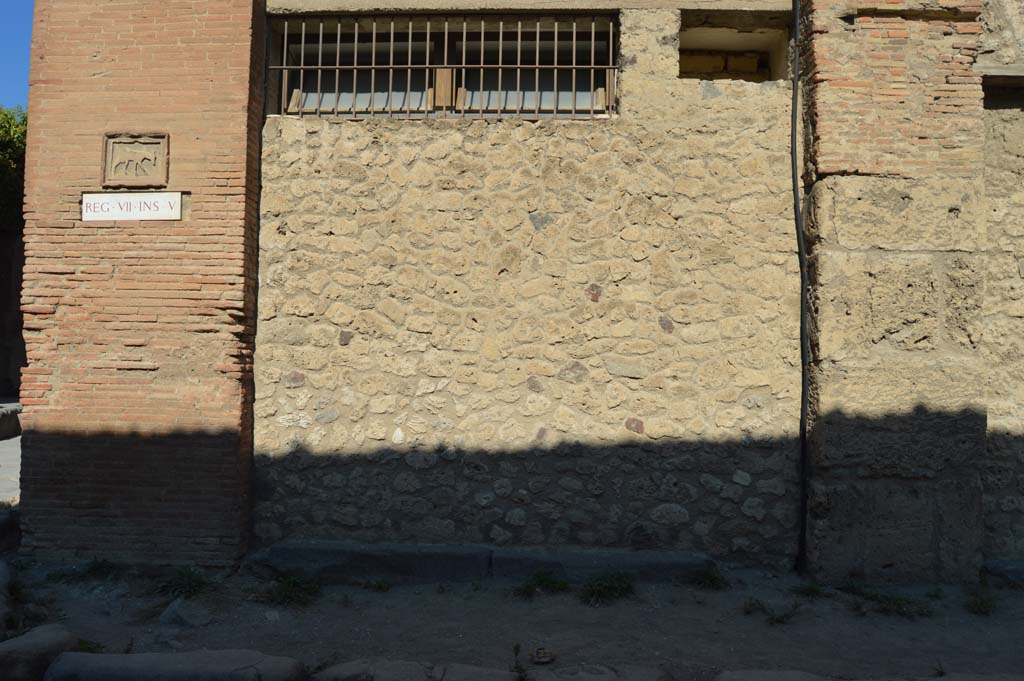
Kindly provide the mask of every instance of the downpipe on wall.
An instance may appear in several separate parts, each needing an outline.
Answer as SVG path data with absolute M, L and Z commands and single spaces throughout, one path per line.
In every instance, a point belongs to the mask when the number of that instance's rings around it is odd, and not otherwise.
M 801 71 L 800 46 L 801 0 L 792 0 L 793 36 L 791 66 L 792 88 L 790 146 L 793 206 L 800 276 L 800 336 L 801 382 L 799 434 L 799 473 L 800 495 L 798 548 L 795 567 L 800 573 L 807 570 L 807 518 L 809 498 L 810 468 L 808 445 L 809 392 L 810 388 L 809 363 L 810 356 L 809 323 L 809 285 L 808 262 L 803 218 L 798 136 L 799 128 Z

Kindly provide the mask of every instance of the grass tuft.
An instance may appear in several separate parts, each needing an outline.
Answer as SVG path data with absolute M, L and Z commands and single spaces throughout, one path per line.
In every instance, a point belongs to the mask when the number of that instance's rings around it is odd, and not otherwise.
M 634 579 L 632 575 L 620 572 L 613 572 L 591 578 L 581 587 L 580 598 L 584 604 L 594 607 L 608 605 L 618 600 L 632 596 L 635 592 Z
M 512 591 L 513 595 L 524 600 L 531 600 L 539 595 L 562 593 L 566 592 L 570 590 L 570 586 L 568 582 L 554 576 L 549 572 L 537 572 L 520 585 L 515 587 Z
M 391 588 L 391 584 L 385 580 L 371 580 L 363 583 L 362 586 L 366 590 L 378 593 L 384 593 L 389 592 Z
M 817 582 L 809 581 L 792 588 L 791 592 L 799 596 L 812 600 L 820 598 L 826 595 L 824 589 Z
M 513 645 L 513 660 L 510 666 L 510 670 L 515 676 L 517 681 L 532 681 L 528 670 L 522 663 L 520 659 L 521 647 L 519 643 Z
M 291 573 L 277 573 L 274 578 L 274 583 L 267 594 L 269 602 L 279 605 L 294 607 L 307 607 L 316 601 L 322 589 L 319 583 Z
M 175 597 L 182 597 L 186 599 L 194 598 L 208 588 L 209 582 L 201 570 L 191 566 L 184 566 L 177 569 L 169 579 L 161 584 L 159 589 L 161 593 Z
M 869 611 L 888 616 L 897 616 L 912 620 L 921 617 L 930 617 L 935 613 L 930 605 L 920 600 L 905 596 L 870 590 L 856 584 L 849 584 L 839 589 L 861 600 L 855 606 L 861 611 Z
M 984 588 L 980 588 L 969 591 L 965 603 L 965 608 L 972 614 L 980 616 L 989 616 L 995 611 L 996 605 L 996 598 L 991 592 Z
M 104 645 L 95 641 L 84 639 L 79 639 L 75 648 L 76 652 L 96 654 L 104 653 L 106 649 Z
M 712 591 L 723 591 L 728 589 L 730 585 L 727 579 L 722 573 L 717 564 L 709 561 L 706 565 L 693 575 L 690 581 L 692 584 L 702 589 Z

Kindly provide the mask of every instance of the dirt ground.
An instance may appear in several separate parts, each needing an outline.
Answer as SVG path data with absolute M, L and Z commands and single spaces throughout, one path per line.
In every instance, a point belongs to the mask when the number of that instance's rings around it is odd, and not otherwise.
M 666 669 L 676 679 L 709 679 L 722 670 L 793 669 L 841 678 L 930 677 L 944 673 L 1024 674 L 1024 591 L 991 589 L 979 595 L 960 586 L 925 585 L 897 590 L 841 590 L 808 588 L 798 577 L 747 570 L 727 573 L 728 589 L 714 590 L 691 584 L 635 584 L 635 595 L 598 608 L 581 603 L 578 584 L 566 593 L 541 593 L 528 601 L 513 593 L 516 584 L 488 582 L 474 584 L 325 586 L 314 596 L 302 582 L 279 582 L 245 569 L 227 575 L 176 571 L 146 574 L 101 563 L 71 567 L 14 561 L 21 626 L 60 620 L 83 640 L 83 650 L 154 652 L 241 648 L 297 658 L 312 668 L 347 660 L 372 657 L 439 663 L 464 663 L 496 668 L 509 666 L 516 643 L 526 653 L 540 646 L 557 653 L 559 663 L 623 664 Z M 161 623 L 161 615 L 177 594 L 190 593 L 178 625 Z M 970 613 L 991 608 L 991 614 Z

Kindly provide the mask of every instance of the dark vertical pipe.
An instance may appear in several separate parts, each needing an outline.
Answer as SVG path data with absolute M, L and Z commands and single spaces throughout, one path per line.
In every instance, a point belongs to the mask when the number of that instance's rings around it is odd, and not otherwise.
M 792 0 L 793 26 L 791 128 L 790 147 L 793 205 L 800 275 L 800 335 L 801 381 L 799 440 L 800 519 L 796 568 L 803 573 L 807 567 L 808 524 L 807 519 L 809 500 L 810 466 L 808 442 L 809 392 L 810 388 L 809 287 L 808 260 L 802 209 L 801 180 L 798 147 L 801 72 L 800 45 L 801 0 Z

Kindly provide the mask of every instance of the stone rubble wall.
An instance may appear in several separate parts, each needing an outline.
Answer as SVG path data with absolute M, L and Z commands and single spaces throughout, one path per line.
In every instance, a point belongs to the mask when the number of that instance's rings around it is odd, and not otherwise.
M 789 194 L 789 83 L 678 80 L 678 10 L 627 10 L 622 12 L 621 116 L 598 121 L 339 121 L 270 117 L 264 129 L 259 312 L 255 373 L 256 535 L 263 543 L 286 537 L 540 545 L 549 544 L 697 548 L 712 554 L 788 565 L 796 552 L 799 506 L 796 435 L 799 409 L 798 279 Z

